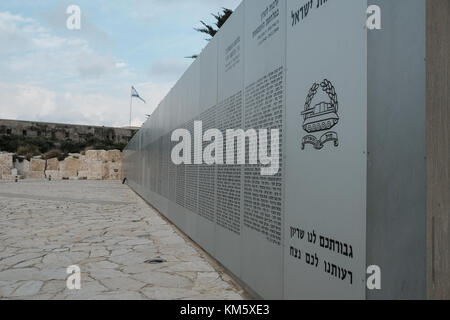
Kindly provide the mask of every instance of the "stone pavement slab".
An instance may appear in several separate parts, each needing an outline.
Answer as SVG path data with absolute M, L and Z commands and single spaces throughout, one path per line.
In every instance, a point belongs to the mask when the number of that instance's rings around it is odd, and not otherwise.
M 187 299 L 221 299 L 225 300 L 244 299 L 248 297 L 245 293 L 218 264 L 167 221 L 126 186 L 114 181 L 53 181 L 38 180 L 25 182 L 0 182 L 0 299 L 70 300 Z M 66 284 L 66 268 L 76 264 L 81 269 L 81 290 L 68 290 Z

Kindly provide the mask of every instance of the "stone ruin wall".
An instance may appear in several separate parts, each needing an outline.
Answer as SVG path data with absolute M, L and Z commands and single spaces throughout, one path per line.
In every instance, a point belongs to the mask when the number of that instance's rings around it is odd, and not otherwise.
M 33 179 L 72 180 L 122 180 L 122 153 L 118 150 L 104 151 L 106 150 L 87 150 L 84 155 L 80 154 L 71 154 L 61 162 L 56 158 L 45 160 L 38 158 L 34 158 L 29 161 L 25 160 L 21 161 L 17 160 L 14 163 L 14 155 L 10 153 L 0 153 L 0 180 Z
M 69 140 L 78 142 L 87 141 L 91 138 L 96 138 L 102 140 L 106 140 L 113 141 L 117 143 L 128 143 L 137 131 L 137 128 L 120 128 L 93 126 L 50 123 L 40 122 L 8 120 L 0 119 L 0 136 L 8 136 L 13 135 L 25 137 L 42 137 L 52 139 L 59 141 L 65 141 Z

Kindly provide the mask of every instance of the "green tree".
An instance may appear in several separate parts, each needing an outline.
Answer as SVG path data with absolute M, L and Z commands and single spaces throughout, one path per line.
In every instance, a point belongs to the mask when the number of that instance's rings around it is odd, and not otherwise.
M 223 7 L 221 12 L 219 12 L 216 14 L 211 14 L 215 19 L 215 23 L 212 25 L 210 25 L 204 22 L 205 21 L 200 21 L 203 26 L 202 28 L 195 28 L 193 29 L 201 33 L 206 34 L 210 36 L 211 37 L 204 40 L 210 41 L 215 35 L 216 35 L 219 30 L 225 23 L 232 14 L 234 12 L 230 9 L 226 8 Z M 195 59 L 199 56 L 197 55 L 193 55 L 185 58 L 190 58 Z

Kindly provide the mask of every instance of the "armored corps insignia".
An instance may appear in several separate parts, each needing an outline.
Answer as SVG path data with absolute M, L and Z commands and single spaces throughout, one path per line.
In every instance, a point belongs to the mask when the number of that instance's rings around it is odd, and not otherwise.
M 303 129 L 309 134 L 302 138 L 302 150 L 304 150 L 307 144 L 311 144 L 316 150 L 320 150 L 329 142 L 333 142 L 335 147 L 339 147 L 339 141 L 338 134 L 333 131 L 329 131 L 338 124 L 340 119 L 338 113 L 339 107 L 337 95 L 334 87 L 329 80 L 325 79 L 320 83 L 314 83 L 311 88 L 306 99 L 304 111 L 301 114 L 303 118 Z M 316 96 L 320 88 L 328 96 L 329 100 L 328 102 L 322 101 L 312 106 L 312 102 Z M 327 131 L 326 134 L 322 132 Z

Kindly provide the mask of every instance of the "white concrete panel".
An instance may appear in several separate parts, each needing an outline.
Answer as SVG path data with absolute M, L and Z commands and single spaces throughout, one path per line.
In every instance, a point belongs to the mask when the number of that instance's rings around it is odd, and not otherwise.
M 242 128 L 243 118 L 244 51 L 244 27 L 245 1 L 235 11 L 218 33 L 219 38 L 218 69 L 218 104 L 216 114 L 216 127 L 224 133 L 227 129 Z M 217 166 L 216 189 L 216 208 L 215 257 L 236 276 L 241 276 L 242 248 L 242 216 L 243 194 L 243 166 L 231 166 L 223 165 Z
M 285 71 L 286 1 L 272 0 L 246 0 L 246 7 L 244 40 L 245 45 L 244 56 L 245 65 L 244 124 L 245 129 L 279 129 L 282 134 L 283 129 L 285 102 Z M 245 166 L 244 172 L 243 230 L 242 235 L 242 277 L 251 288 L 260 295 L 266 298 L 279 299 L 283 298 L 283 253 L 282 240 L 283 190 L 282 186 L 284 173 L 282 167 L 278 175 L 267 177 L 261 176 L 260 171 L 261 166 Z
M 365 231 L 367 74 L 365 16 L 366 1 L 245 0 L 161 103 L 159 108 L 128 147 L 126 166 L 130 186 L 156 207 L 170 220 L 191 237 L 257 294 L 265 298 L 364 298 L 365 262 Z M 265 179 L 255 174 L 252 166 L 222 166 L 193 168 L 166 163 L 161 151 L 169 153 L 174 144 L 167 141 L 175 128 L 191 128 L 194 120 L 202 120 L 208 127 L 223 130 L 237 128 L 278 128 L 282 130 L 282 166 L 278 176 Z M 270 186 L 262 194 L 261 185 Z M 320 122 L 313 120 L 324 115 Z M 335 247 L 330 250 L 331 239 Z
M 203 112 L 216 105 L 218 101 L 218 60 L 219 40 L 219 36 L 212 39 L 208 45 L 202 52 L 198 57 L 198 61 L 200 61 L 200 107 L 200 113 Z
M 219 102 L 243 90 L 244 64 L 244 26 L 245 0 L 235 11 L 225 24 L 219 31 L 217 35 L 219 44 L 218 61 L 218 100 Z
M 338 1 L 307 1 L 287 0 L 287 79 L 286 156 L 285 207 L 285 299 L 345 298 L 365 299 L 366 190 L 367 130 L 367 33 L 364 27 L 367 1 L 342 0 Z

